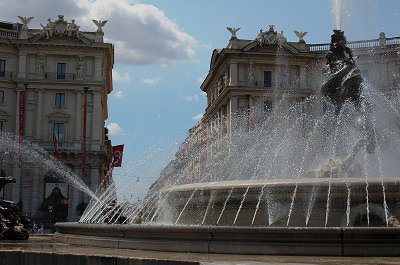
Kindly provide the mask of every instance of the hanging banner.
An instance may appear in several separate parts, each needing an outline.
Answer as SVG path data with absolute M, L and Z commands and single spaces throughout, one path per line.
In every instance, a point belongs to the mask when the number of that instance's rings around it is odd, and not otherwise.
M 18 129 L 19 135 L 19 144 L 23 144 L 22 143 L 24 132 L 25 113 L 25 92 L 24 90 L 20 90 L 19 93 L 19 131 Z
M 54 151 L 54 155 L 55 161 L 59 161 L 59 153 L 57 139 L 55 132 L 53 130 L 53 139 Z
M 83 120 L 82 139 L 81 147 L 82 151 L 82 162 L 81 160 L 82 166 L 82 170 L 86 169 L 85 168 L 85 164 L 86 148 L 86 131 L 87 113 L 87 89 L 85 89 L 83 105 Z
M 113 155 L 113 161 L 112 166 L 115 167 L 121 167 L 122 163 L 123 153 L 124 145 L 117 145 L 112 147 Z

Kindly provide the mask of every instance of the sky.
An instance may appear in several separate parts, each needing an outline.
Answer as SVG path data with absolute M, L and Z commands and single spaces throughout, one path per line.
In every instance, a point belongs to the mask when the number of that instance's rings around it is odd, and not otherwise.
M 298 41 L 293 30 L 309 32 L 305 37 L 306 43 L 325 43 L 329 42 L 332 29 L 339 26 L 345 31 L 348 41 L 378 38 L 380 32 L 384 31 L 387 37 L 400 36 L 400 0 L 250 0 L 137 0 L 0 0 L 0 12 L 0 21 L 20 22 L 17 16 L 34 16 L 29 28 L 40 28 L 40 23 L 45 24 L 48 18 L 56 19 L 58 14 L 63 14 L 66 20 L 75 19 L 75 23 L 84 31 L 95 31 L 96 27 L 91 19 L 108 20 L 103 28 L 105 41 L 115 44 L 115 62 L 113 72 L 113 91 L 109 96 L 109 116 L 106 122 L 113 145 L 125 144 L 123 167 L 116 170 L 116 173 L 136 180 L 143 185 L 137 188 L 143 190 L 158 177 L 158 172 L 173 156 L 174 152 L 187 135 L 188 130 L 198 122 L 206 108 L 206 97 L 199 88 L 208 72 L 213 49 L 226 47 L 231 35 L 225 27 L 240 27 L 237 38 L 254 39 L 261 28 L 267 30 L 271 24 L 275 25 L 275 30 L 282 31 L 288 41 Z M 145 163 L 149 164 L 147 174 L 137 169 Z M 333 13 L 335 2 L 339 5 L 339 12 Z

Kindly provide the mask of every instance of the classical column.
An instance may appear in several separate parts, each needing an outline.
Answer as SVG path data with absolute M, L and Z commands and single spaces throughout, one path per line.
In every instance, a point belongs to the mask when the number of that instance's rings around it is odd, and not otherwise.
M 300 86 L 300 90 L 305 90 L 306 88 L 306 70 L 305 66 L 301 65 L 299 69 Z
M 227 128 L 229 135 L 230 142 L 232 139 L 232 132 L 235 128 L 235 124 L 232 124 L 236 121 L 233 119 L 235 119 L 237 108 L 238 101 L 237 97 L 231 97 L 229 100 L 227 112 Z
M 238 84 L 238 67 L 236 63 L 231 63 L 233 64 L 230 64 L 229 85 L 232 86 L 237 86 Z
M 103 123 L 101 119 L 101 109 L 102 111 L 101 104 L 101 96 L 100 91 L 94 90 L 93 93 L 93 104 L 92 113 L 91 117 L 92 117 L 91 125 L 92 129 L 91 146 L 92 146 L 91 150 L 100 150 L 100 146 L 101 138 L 103 127 L 102 125 Z
M 82 90 L 80 89 L 78 89 L 74 92 L 76 92 L 76 97 L 75 116 L 75 126 L 74 141 L 79 145 L 76 147 L 80 147 L 81 134 L 82 126 L 81 122 L 82 116 Z
M 95 61 L 94 68 L 95 66 L 94 73 L 94 79 L 98 81 L 101 81 L 102 79 L 102 71 L 103 73 L 102 64 L 102 56 L 95 56 Z
M 27 53 L 19 53 L 18 71 L 18 78 L 26 78 L 26 61 Z
M 43 103 L 43 89 L 37 89 L 37 99 L 36 118 L 35 134 L 35 138 L 36 140 L 40 140 L 42 138 L 42 134 L 41 133 L 43 128 L 42 127 L 42 121 Z
M 90 187 L 93 192 L 96 192 L 99 186 L 99 176 L 100 178 L 99 168 L 93 167 L 95 168 L 91 168 L 90 173 L 91 182 Z

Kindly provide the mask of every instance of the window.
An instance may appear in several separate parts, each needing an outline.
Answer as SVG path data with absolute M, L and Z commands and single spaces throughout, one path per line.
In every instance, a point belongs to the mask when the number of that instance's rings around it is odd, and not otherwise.
M 2 120 L 0 120 L 0 134 L 1 136 L 4 131 L 4 121 Z
M 57 66 L 57 79 L 65 79 L 66 77 L 66 63 L 58 63 Z
M 65 128 L 65 124 L 63 123 L 54 123 L 53 126 L 53 131 L 55 135 L 57 142 L 59 142 L 64 140 Z
M 0 90 L 0 104 L 3 103 L 4 103 L 4 91 Z
M 272 72 L 270 71 L 264 71 L 264 87 L 272 87 Z
M 1 77 L 5 77 L 5 65 L 6 61 L 1 59 L 0 60 L 0 75 Z
M 60 108 L 65 106 L 65 93 L 56 93 L 55 96 L 55 106 L 58 106 L 56 107 Z

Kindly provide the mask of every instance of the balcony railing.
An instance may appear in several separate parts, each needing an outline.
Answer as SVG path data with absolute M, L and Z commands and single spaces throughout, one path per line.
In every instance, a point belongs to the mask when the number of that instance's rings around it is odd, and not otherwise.
M 13 73 L 11 72 L 6 71 L 4 72 L 0 72 L 0 79 L 1 77 L 6 78 L 12 78 L 13 77 Z
M 400 37 L 392 37 L 394 38 L 375 39 L 369 40 L 365 40 L 348 42 L 348 47 L 352 49 L 366 48 L 370 48 L 383 46 L 396 45 L 400 45 Z M 313 52 L 325 52 L 329 50 L 330 44 L 328 43 L 324 43 L 322 44 L 311 44 L 310 47 L 310 51 Z
M 75 80 L 75 74 L 71 73 L 65 73 L 61 74 L 57 73 L 46 73 L 45 75 L 45 79 L 54 80 Z
M 19 32 L 10 30 L 2 29 L 0 31 L 0 36 L 1 38 L 16 39 L 19 37 Z

